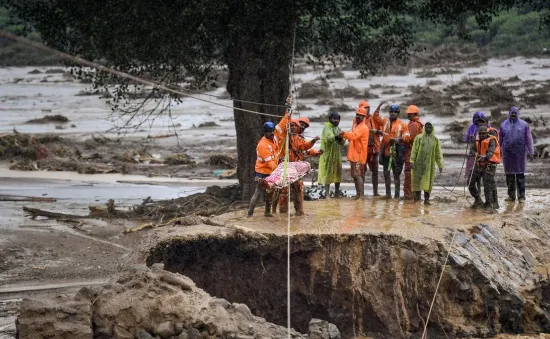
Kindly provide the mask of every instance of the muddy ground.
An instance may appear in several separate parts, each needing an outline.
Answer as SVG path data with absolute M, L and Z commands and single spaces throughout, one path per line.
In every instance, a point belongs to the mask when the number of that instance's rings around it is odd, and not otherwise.
M 118 272 L 122 264 L 134 260 L 144 262 L 143 249 L 172 234 L 185 234 L 186 226 L 172 224 L 155 229 L 124 234 L 124 230 L 149 223 L 150 220 L 107 218 L 30 219 L 23 211 L 23 206 L 74 215 L 88 215 L 90 206 L 104 207 L 109 199 L 113 198 L 118 209 L 128 209 L 150 196 L 154 201 L 177 198 L 204 191 L 206 185 L 233 185 L 236 152 L 231 111 L 187 99 L 173 110 L 176 121 L 158 121 L 127 135 L 114 129 L 102 94 L 89 95 L 89 86 L 58 73 L 45 73 L 46 69 L 12 68 L 0 70 L 1 91 L 0 96 L 0 139 L 16 141 L 18 154 L 3 155 L 0 164 L 0 195 L 58 198 L 55 202 L 30 202 L 0 201 L 0 337 L 12 338 L 14 331 L 14 321 L 21 298 L 32 296 L 51 298 L 76 292 L 81 284 L 101 284 Z M 548 60 L 515 59 L 491 60 L 478 66 L 459 69 L 456 74 L 447 74 L 441 69 L 413 69 L 407 74 L 361 79 L 356 71 L 332 72 L 327 79 L 326 74 L 308 70 L 296 76 L 302 84 L 312 83 L 328 90 L 331 98 L 299 98 L 302 114 L 311 118 L 323 115 L 331 106 L 354 107 L 363 96 L 356 94 L 369 90 L 367 98 L 374 107 L 381 99 L 404 104 L 412 99 L 421 107 L 424 121 L 434 121 L 444 149 L 446 170 L 436 179 L 435 204 L 429 207 L 413 205 L 401 201 L 372 199 L 359 203 L 348 200 L 312 201 L 306 204 L 306 218 L 291 218 L 291 232 L 296 233 L 363 234 L 389 234 L 420 242 L 433 241 L 445 242 L 454 227 L 464 229 L 480 224 L 499 225 L 524 223 L 522 217 L 531 218 L 540 214 L 550 198 L 550 174 L 545 149 L 549 135 L 547 125 L 550 106 L 545 100 L 550 70 L 538 67 Z M 503 172 L 501 167 L 497 176 L 502 207 L 496 216 L 466 209 L 462 168 L 463 144 L 455 142 L 476 110 L 490 111 L 509 99 L 510 94 L 523 108 L 524 117 L 529 118 L 536 134 L 541 156 L 531 163 L 527 174 L 528 200 L 525 205 L 504 204 Z M 285 234 L 286 218 L 278 216 L 268 224 L 260 216 L 249 219 L 243 218 L 243 211 L 217 217 L 225 223 L 264 233 Z M 341 111 L 343 129 L 351 127 L 352 109 Z M 306 134 L 310 137 L 320 134 L 323 122 L 314 122 Z M 26 122 L 58 114 L 68 118 L 42 121 Z M 346 171 L 343 189 L 351 193 L 351 181 Z M 493 114 L 492 122 L 502 119 L 503 110 Z M 501 88 L 495 93 L 486 93 L 486 88 Z M 224 89 L 209 93 L 223 96 Z M 40 140 L 36 144 L 28 136 Z M 15 143 L 4 142 L 1 147 Z M 214 99 L 226 103 L 227 99 Z

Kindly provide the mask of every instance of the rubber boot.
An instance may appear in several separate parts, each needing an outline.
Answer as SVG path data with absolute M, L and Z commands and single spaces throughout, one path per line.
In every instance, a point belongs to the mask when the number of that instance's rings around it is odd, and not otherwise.
M 415 191 L 414 194 L 414 201 L 417 202 L 421 200 L 421 191 Z
M 391 180 L 390 173 L 388 172 L 384 172 L 384 177 L 386 193 L 386 198 L 391 198 Z
M 266 202 L 265 205 L 265 209 L 264 216 L 267 217 L 273 217 L 273 214 L 271 212 L 271 204 L 270 202 Z
M 518 201 L 521 203 L 525 202 L 525 178 L 524 174 L 520 174 L 522 175 L 517 175 L 517 179 L 518 195 Z
M 516 175 L 512 174 L 506 174 L 506 181 L 508 192 L 508 197 L 504 200 L 507 202 L 515 202 L 516 198 Z
M 494 209 L 498 209 L 500 208 L 498 198 L 498 196 L 497 191 L 495 186 L 495 190 L 493 192 L 493 207 Z
M 378 175 L 373 175 L 372 179 L 373 189 L 373 196 L 380 196 L 380 194 L 378 192 Z
M 343 195 L 341 191 L 340 190 L 340 183 L 335 183 L 335 193 L 334 197 L 336 198 L 340 198 L 344 196 Z
M 424 194 L 424 205 L 431 205 L 430 198 L 430 193 L 425 191 Z
M 471 208 L 476 209 L 474 208 L 479 208 L 483 207 L 483 200 L 479 197 L 475 197 L 475 201 L 474 202 L 471 206 Z
M 398 178 L 394 178 L 395 182 L 394 183 L 395 189 L 395 193 L 394 198 L 399 199 L 400 195 L 400 179 Z

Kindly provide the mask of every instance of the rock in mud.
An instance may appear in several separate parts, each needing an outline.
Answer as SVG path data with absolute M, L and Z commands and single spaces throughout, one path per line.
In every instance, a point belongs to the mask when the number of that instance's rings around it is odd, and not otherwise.
M 97 290 L 84 289 L 74 297 L 65 296 L 52 300 L 32 300 L 26 299 L 22 302 L 18 325 L 18 339 L 40 339 L 44 338 L 77 339 L 110 338 L 123 339 L 177 338 L 181 339 L 218 338 L 235 338 L 239 336 L 249 336 L 261 338 L 279 338 L 286 337 L 286 328 L 269 323 L 264 319 L 253 316 L 248 307 L 243 304 L 238 304 L 228 310 L 221 306 L 226 304 L 197 288 L 187 277 L 162 270 L 162 264 L 153 270 L 141 265 L 127 268 L 114 277 L 110 283 Z M 293 331 L 293 337 L 304 338 L 303 334 Z M 180 288 L 182 280 L 190 289 Z M 218 307 L 204 307 L 213 304 Z M 174 281 L 178 287 L 174 288 Z
M 312 318 L 309 324 L 309 339 L 341 339 L 341 335 L 339 331 L 335 325 L 323 320 Z

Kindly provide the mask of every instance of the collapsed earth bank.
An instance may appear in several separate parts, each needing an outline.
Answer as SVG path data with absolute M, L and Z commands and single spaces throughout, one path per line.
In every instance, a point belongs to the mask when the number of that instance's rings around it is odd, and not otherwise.
M 311 332 L 318 318 L 335 324 L 344 339 L 364 335 L 374 338 L 420 338 L 452 237 L 454 241 L 428 325 L 428 338 L 465 337 L 488 337 L 503 333 L 527 333 L 550 332 L 550 283 L 536 271 L 550 262 L 550 229 L 545 216 L 523 217 L 521 222 L 499 228 L 481 224 L 469 229 L 449 231 L 444 243 L 431 239 L 413 240 L 386 234 L 295 234 L 290 240 L 291 284 L 291 322 L 296 331 L 293 337 L 338 338 L 335 326 L 321 321 L 324 330 Z M 287 237 L 201 225 L 156 233 L 153 245 L 132 255 L 134 262 L 138 257 L 151 267 L 128 265 L 102 289 L 84 289 L 75 297 L 64 296 L 54 300 L 26 300 L 22 303 L 18 326 L 18 338 L 48 338 L 55 333 L 57 338 L 169 338 L 286 338 Z

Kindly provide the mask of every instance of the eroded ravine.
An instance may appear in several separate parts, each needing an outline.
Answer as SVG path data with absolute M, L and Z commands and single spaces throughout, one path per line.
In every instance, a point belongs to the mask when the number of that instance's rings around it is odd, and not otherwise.
M 291 237 L 291 314 L 292 326 L 302 332 L 307 332 L 307 326 L 311 318 L 324 319 L 336 324 L 346 339 L 360 334 L 380 338 L 415 338 L 420 336 L 446 253 L 446 247 L 441 243 L 431 240 L 422 244 L 393 235 L 377 234 L 333 235 L 310 235 L 304 234 Z M 550 241 L 549 227 L 534 219 L 526 219 L 524 225 L 510 233 L 517 233 L 517 240 L 504 231 L 484 225 L 474 227 L 468 232 L 458 232 L 448 266 L 445 272 L 431 319 L 429 329 L 430 338 L 478 336 L 535 331 L 550 331 L 548 300 L 536 294 L 537 289 L 527 292 L 537 278 L 536 269 L 548 255 L 547 245 Z M 183 274 L 191 278 L 197 285 L 216 297 L 247 304 L 254 314 L 280 325 L 286 325 L 286 237 L 272 235 L 250 238 L 238 233 L 222 236 L 171 237 L 151 249 L 147 264 L 164 263 L 166 270 Z

